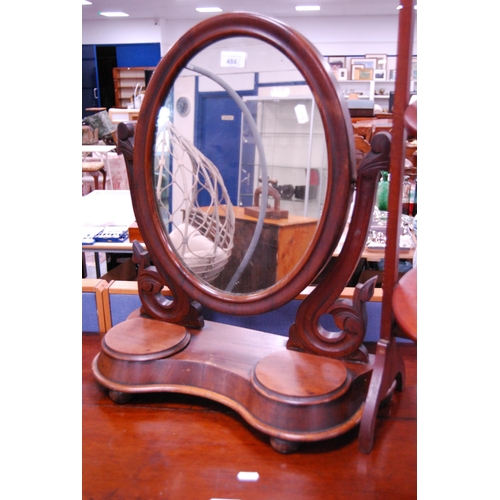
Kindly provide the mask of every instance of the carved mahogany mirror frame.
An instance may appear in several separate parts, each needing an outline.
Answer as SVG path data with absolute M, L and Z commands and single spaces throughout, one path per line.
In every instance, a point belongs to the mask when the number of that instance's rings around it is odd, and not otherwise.
M 227 314 L 257 314 L 274 309 L 293 299 L 310 283 L 329 260 L 344 230 L 353 193 L 355 178 L 353 155 L 353 134 L 347 108 L 331 70 L 317 50 L 308 40 L 291 28 L 277 21 L 254 14 L 235 13 L 216 16 L 200 23 L 179 39 L 160 62 L 151 79 L 141 109 L 135 133 L 134 168 L 132 191 L 135 213 L 149 253 L 158 271 L 169 285 L 183 295 L 208 307 Z M 281 51 L 300 71 L 311 90 L 319 110 L 326 137 L 328 164 L 328 183 L 324 208 L 313 239 L 306 253 L 292 272 L 273 286 L 253 293 L 234 294 L 213 288 L 190 272 L 171 249 L 158 209 L 153 179 L 152 157 L 158 113 L 180 73 L 194 56 L 213 43 L 227 38 L 244 36 L 261 40 Z

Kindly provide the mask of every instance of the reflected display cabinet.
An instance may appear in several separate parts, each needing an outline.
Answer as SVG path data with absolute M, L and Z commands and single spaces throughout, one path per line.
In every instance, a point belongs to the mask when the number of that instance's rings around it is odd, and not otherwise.
M 243 114 L 242 120 L 239 195 L 238 203 L 241 207 L 254 205 L 254 194 L 261 184 L 263 169 L 267 169 L 267 174 L 270 184 L 277 189 L 280 195 L 280 207 L 292 215 L 316 218 L 320 218 L 326 187 L 327 163 L 325 136 L 320 116 L 316 105 L 312 96 L 282 98 L 252 97 L 243 98 L 255 121 L 258 133 L 256 137 Z M 261 157 L 257 143 L 260 139 L 265 157 Z

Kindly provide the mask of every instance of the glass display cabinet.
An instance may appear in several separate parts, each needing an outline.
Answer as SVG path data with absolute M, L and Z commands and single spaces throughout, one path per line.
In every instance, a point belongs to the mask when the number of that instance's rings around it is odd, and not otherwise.
M 241 145 L 239 205 L 244 206 L 254 205 L 254 191 L 261 185 L 263 162 L 266 163 L 269 181 L 277 188 L 280 195 L 280 207 L 292 214 L 319 219 L 321 212 L 326 189 L 327 167 L 326 145 L 324 132 L 318 109 L 312 96 L 279 98 L 271 97 L 245 97 L 244 101 L 255 117 L 258 137 L 254 136 L 243 114 Z M 265 157 L 261 158 L 256 147 L 256 140 L 261 140 Z

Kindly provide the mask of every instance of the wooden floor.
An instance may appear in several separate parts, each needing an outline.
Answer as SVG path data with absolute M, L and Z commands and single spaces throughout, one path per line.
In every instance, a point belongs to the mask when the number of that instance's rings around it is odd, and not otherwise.
M 91 362 L 100 349 L 99 335 L 83 334 L 82 338 L 83 368 L 83 431 L 82 435 L 83 465 L 83 500 L 124 499 L 181 499 L 185 500 L 236 499 L 278 500 L 283 499 L 364 499 L 413 499 L 417 497 L 417 346 L 406 344 L 401 346 L 406 368 L 407 384 L 404 391 L 395 393 L 388 412 L 378 417 L 375 446 L 371 454 L 365 455 L 358 451 L 357 428 L 342 437 L 322 442 L 306 444 L 296 454 L 282 455 L 272 449 L 267 438 L 247 425 L 235 412 L 216 403 L 189 396 L 171 394 L 139 395 L 130 404 L 118 405 L 111 402 L 105 390 L 98 385 L 91 372 Z M 238 472 L 258 472 L 258 481 L 239 481 Z

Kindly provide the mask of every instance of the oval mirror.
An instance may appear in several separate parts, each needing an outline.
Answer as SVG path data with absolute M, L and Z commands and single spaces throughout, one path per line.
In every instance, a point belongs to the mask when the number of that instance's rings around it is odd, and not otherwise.
M 210 19 L 193 28 L 172 47 L 154 72 L 141 108 L 135 139 L 133 192 L 140 203 L 136 214 L 148 251 L 161 274 L 175 280 L 191 298 L 216 310 L 233 314 L 256 314 L 279 306 L 291 300 L 311 282 L 329 260 L 344 228 L 353 190 L 352 129 L 345 104 L 339 97 L 334 78 L 325 62 L 309 42 L 289 27 L 263 17 L 250 14 L 227 14 Z

